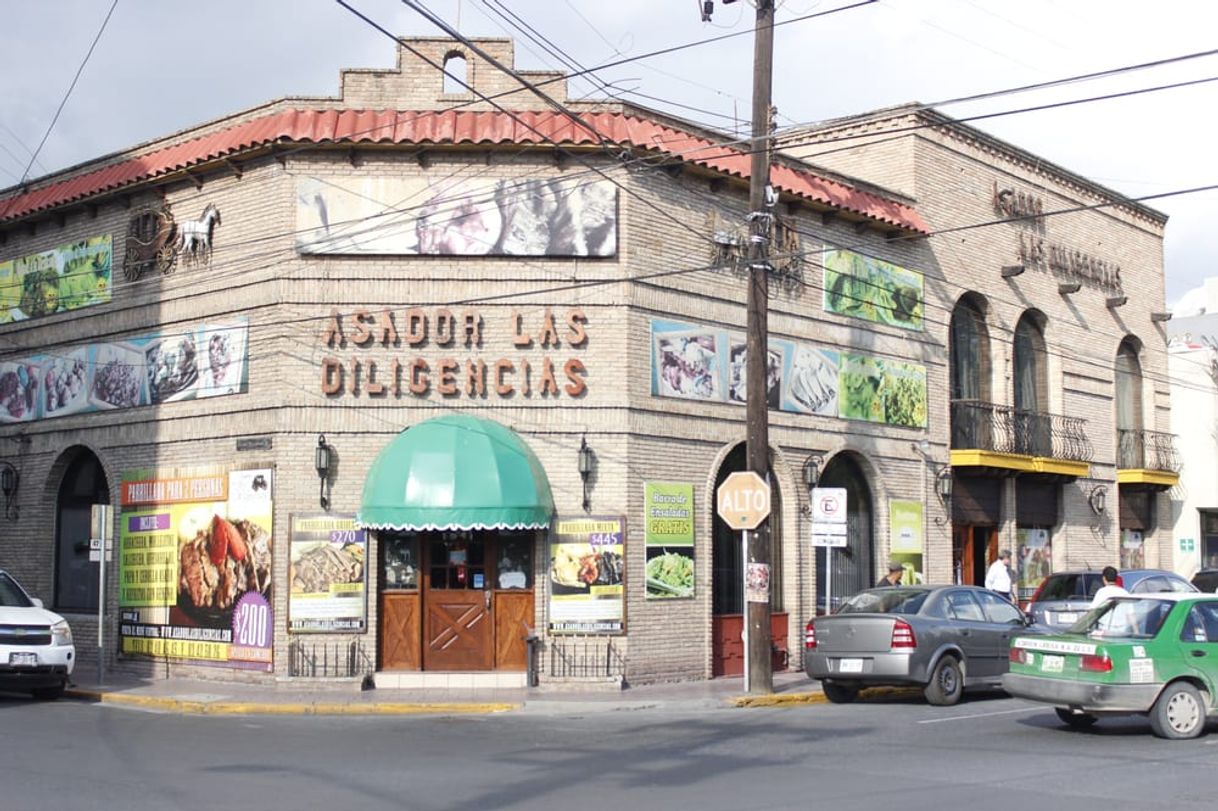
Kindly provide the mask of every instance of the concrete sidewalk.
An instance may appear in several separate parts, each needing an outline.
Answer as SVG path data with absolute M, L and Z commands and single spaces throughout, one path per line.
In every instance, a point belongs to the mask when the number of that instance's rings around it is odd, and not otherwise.
M 305 685 L 284 680 L 263 685 L 184 679 L 140 679 L 128 676 L 107 674 L 105 682 L 100 684 L 94 672 L 77 670 L 65 695 L 77 699 L 171 713 L 223 715 L 257 715 L 262 714 L 327 715 L 484 714 L 510 712 L 537 714 L 561 714 L 658 709 L 677 711 L 698 711 L 757 706 L 777 706 L 825 702 L 819 683 L 809 679 L 802 673 L 776 673 L 773 695 L 746 695 L 741 678 L 656 684 L 606 691 L 603 687 L 584 690 L 569 684 L 561 690 L 542 688 L 455 690 L 359 689 L 358 681 L 335 681 Z

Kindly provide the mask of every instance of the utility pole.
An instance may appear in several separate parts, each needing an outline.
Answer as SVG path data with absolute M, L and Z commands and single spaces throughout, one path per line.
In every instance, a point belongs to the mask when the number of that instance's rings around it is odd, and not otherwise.
M 747 357 L 746 456 L 748 469 L 769 482 L 768 399 L 768 326 L 769 246 L 772 229 L 772 191 L 769 187 L 774 0 L 756 0 L 750 200 L 749 282 L 747 304 Z M 771 653 L 770 602 L 768 593 L 764 602 L 746 602 L 749 692 L 759 694 L 773 693 L 773 682 Z M 749 564 L 761 564 L 771 572 L 771 522 L 768 517 L 749 537 L 747 568 Z
M 748 266 L 746 386 L 746 467 L 764 480 L 769 482 L 768 400 L 768 290 L 771 267 L 769 259 L 774 194 L 769 184 L 774 11 L 774 0 L 754 0 L 756 11 L 753 86 Z M 764 601 L 751 601 L 748 587 L 743 592 L 746 660 L 746 685 L 749 693 L 768 694 L 773 692 L 769 593 L 773 587 L 771 580 Z M 753 564 L 772 574 L 770 521 L 768 517 L 754 531 L 746 533 L 743 566 L 746 574 Z M 713 10 L 713 0 L 705 0 L 702 7 L 702 21 L 709 21 Z M 736 0 L 721 0 L 725 5 Z

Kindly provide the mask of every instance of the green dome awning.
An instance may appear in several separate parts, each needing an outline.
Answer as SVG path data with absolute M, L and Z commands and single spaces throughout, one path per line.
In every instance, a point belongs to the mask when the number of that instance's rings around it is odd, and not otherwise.
M 554 509 L 548 478 L 536 456 L 516 432 L 494 421 L 463 414 L 453 414 L 425 421 L 401 432 L 384 447 L 368 471 L 356 524 L 363 528 L 405 530 L 506 529 L 548 528 Z

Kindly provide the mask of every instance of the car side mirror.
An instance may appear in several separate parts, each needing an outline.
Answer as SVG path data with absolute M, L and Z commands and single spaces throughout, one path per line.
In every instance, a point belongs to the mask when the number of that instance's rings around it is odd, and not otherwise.
M 40 598 L 32 597 L 31 600 L 34 606 L 38 608 L 44 608 L 44 603 Z

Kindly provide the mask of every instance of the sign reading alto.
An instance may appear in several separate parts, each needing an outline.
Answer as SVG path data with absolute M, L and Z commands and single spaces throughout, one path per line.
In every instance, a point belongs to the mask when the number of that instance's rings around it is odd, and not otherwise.
M 733 530 L 752 530 L 768 517 L 771 509 L 771 493 L 769 485 L 757 474 L 751 471 L 739 471 L 730 474 L 717 490 L 717 513 Z

